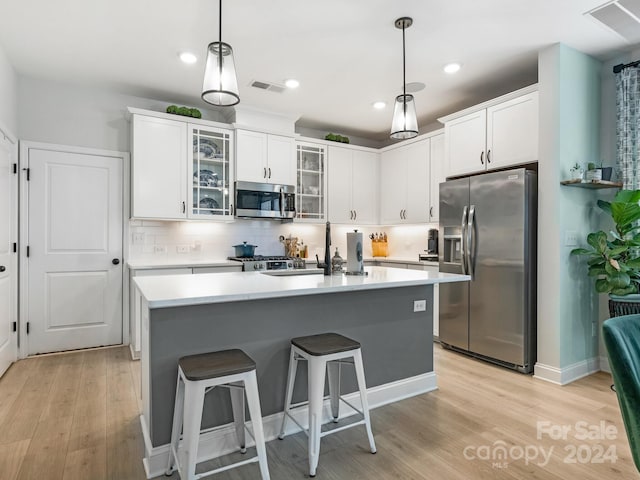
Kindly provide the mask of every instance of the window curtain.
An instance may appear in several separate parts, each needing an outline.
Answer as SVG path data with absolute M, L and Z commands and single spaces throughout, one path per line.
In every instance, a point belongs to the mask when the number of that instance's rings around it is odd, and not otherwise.
M 629 67 L 616 74 L 617 104 L 617 168 L 620 173 L 624 189 L 640 189 L 640 67 Z

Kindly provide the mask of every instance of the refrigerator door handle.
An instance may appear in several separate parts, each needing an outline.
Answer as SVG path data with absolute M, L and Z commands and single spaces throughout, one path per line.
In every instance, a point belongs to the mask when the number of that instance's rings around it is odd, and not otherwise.
M 467 238 L 466 231 L 468 223 L 468 206 L 464 205 L 461 222 L 461 258 L 462 272 L 464 275 L 468 274 L 467 259 Z
M 467 242 L 468 254 L 467 258 L 468 270 L 469 274 L 473 277 L 475 268 L 475 249 L 475 241 L 474 237 L 475 227 L 475 205 L 471 205 L 469 210 L 467 230 Z

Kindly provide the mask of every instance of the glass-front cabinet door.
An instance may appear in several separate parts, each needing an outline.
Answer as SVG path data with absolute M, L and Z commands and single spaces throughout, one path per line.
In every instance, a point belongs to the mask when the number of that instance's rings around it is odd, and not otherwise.
M 308 143 L 296 142 L 297 154 L 297 178 L 296 219 L 301 221 L 318 222 L 324 222 L 326 219 L 326 186 L 325 179 L 326 151 L 325 146 Z
M 191 170 L 190 183 L 192 191 L 192 204 L 187 216 L 191 218 L 196 218 L 213 220 L 233 218 L 233 180 L 232 176 L 233 166 L 231 161 L 233 157 L 231 149 L 233 144 L 231 131 L 217 128 L 190 124 L 191 139 L 190 144 Z

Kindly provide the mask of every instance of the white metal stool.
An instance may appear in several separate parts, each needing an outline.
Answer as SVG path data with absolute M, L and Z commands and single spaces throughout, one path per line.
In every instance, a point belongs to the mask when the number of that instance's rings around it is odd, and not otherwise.
M 181 480 L 193 480 L 258 461 L 263 480 L 270 480 L 267 461 L 257 383 L 255 362 L 241 350 L 234 349 L 181 357 L 178 363 L 178 374 L 169 457 L 166 475 L 178 470 Z M 196 474 L 197 455 L 200 436 L 203 407 L 205 394 L 217 386 L 223 386 L 230 389 L 234 422 L 241 453 L 246 452 L 245 441 L 245 429 L 251 435 L 245 423 L 245 414 L 244 397 L 245 391 L 249 411 L 253 426 L 253 437 L 256 446 L 257 456 L 229 465 L 205 472 Z M 182 448 L 178 449 L 182 427 Z
M 316 335 L 291 339 L 291 349 L 283 420 L 279 438 L 284 438 L 286 419 L 290 418 L 308 435 L 309 473 L 311 477 L 315 477 L 318 464 L 321 438 L 328 435 L 356 426 L 364 424 L 367 432 L 371 453 L 377 453 L 371 427 L 360 343 L 336 333 L 327 333 Z M 298 361 L 308 361 L 308 401 L 296 405 L 308 404 L 309 426 L 308 430 L 298 423 L 290 412 Z M 362 415 L 363 419 L 354 423 L 322 432 L 321 425 L 324 396 L 325 372 L 328 372 L 331 410 L 333 421 L 338 423 L 339 411 L 339 401 L 341 400 Z M 342 364 L 354 365 L 355 369 L 362 406 L 362 412 L 340 396 L 340 368 Z M 353 363 L 343 360 L 353 357 Z

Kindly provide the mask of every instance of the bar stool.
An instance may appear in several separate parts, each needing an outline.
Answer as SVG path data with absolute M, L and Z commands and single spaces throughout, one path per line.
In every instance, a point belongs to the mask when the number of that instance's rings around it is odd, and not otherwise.
M 178 363 L 178 373 L 169 458 L 166 475 L 170 475 L 177 470 L 182 480 L 193 480 L 258 461 L 263 480 L 270 480 L 267 462 L 261 412 L 258 393 L 255 362 L 240 349 L 228 350 L 181 357 Z M 195 474 L 198 453 L 204 398 L 206 393 L 219 385 L 230 389 L 235 428 L 241 452 L 245 454 L 245 428 L 255 441 L 257 456 L 232 464 L 202 473 Z M 253 436 L 246 426 L 244 398 L 245 391 L 249 411 L 253 426 Z M 178 449 L 180 433 L 183 426 L 182 449 Z
M 291 418 L 308 436 L 309 465 L 309 475 L 315 477 L 318 464 L 321 438 L 328 435 L 356 426 L 364 424 L 367 432 L 371 453 L 376 453 L 376 448 L 371 428 L 364 372 L 361 354 L 361 346 L 359 342 L 335 333 L 321 334 L 291 339 L 291 349 L 283 420 L 279 438 L 283 439 L 285 435 L 285 426 L 287 418 Z M 291 404 L 298 361 L 307 361 L 308 371 L 308 401 L 297 405 L 308 405 L 308 430 L 298 423 L 291 413 Z M 362 415 L 363 419 L 354 423 L 322 432 L 321 425 L 324 396 L 325 374 L 328 370 L 331 411 L 334 423 L 338 423 L 339 411 L 339 401 L 341 400 Z M 362 406 L 362 412 L 340 396 L 340 376 L 342 364 L 354 365 L 355 369 Z M 353 362 L 343 360 L 352 358 Z

